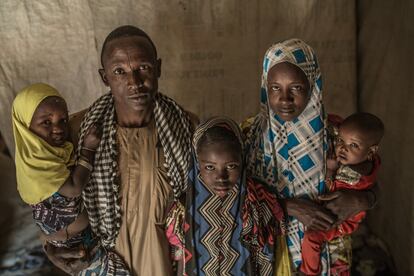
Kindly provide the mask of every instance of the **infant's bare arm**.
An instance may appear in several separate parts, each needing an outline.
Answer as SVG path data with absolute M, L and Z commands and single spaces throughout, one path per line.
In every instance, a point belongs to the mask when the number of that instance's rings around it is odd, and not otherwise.
M 100 127 L 94 125 L 88 129 L 84 139 L 83 145 L 80 152 L 80 155 L 75 166 L 72 171 L 71 174 L 65 182 L 58 191 L 60 194 L 66 197 L 71 197 L 69 198 L 80 196 L 81 192 L 88 181 L 92 170 L 94 161 L 95 151 L 99 145 L 102 132 Z

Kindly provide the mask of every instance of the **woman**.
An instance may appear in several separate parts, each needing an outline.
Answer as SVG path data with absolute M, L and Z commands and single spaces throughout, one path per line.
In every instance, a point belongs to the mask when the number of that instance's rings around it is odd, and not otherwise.
M 322 81 L 318 63 L 313 49 L 299 39 L 292 39 L 271 46 L 267 51 L 264 58 L 261 91 L 261 110 L 249 127 L 245 130 L 248 134 L 246 146 L 247 154 L 247 173 L 253 177 L 264 181 L 273 188 L 289 216 L 287 227 L 287 235 L 286 239 L 292 265 L 291 270 L 296 271 L 301 263 L 301 243 L 305 229 L 326 231 L 341 221 L 360 211 L 369 209 L 372 193 L 359 191 L 340 191 L 327 195 L 321 196 L 325 191 L 325 165 L 328 147 L 328 138 L 326 116 L 324 112 L 322 100 Z M 346 239 L 340 239 L 332 242 L 329 248 L 325 248 L 321 257 L 323 275 L 339 273 L 349 270 L 350 260 L 350 242 Z M 325 205 L 318 204 L 319 199 L 325 201 Z

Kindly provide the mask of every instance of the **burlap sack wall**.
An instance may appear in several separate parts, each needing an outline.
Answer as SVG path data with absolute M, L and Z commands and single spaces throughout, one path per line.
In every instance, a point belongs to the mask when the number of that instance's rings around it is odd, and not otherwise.
M 414 5 L 413 1 L 381 1 L 366 0 L 358 2 L 359 34 L 358 38 L 359 62 L 358 82 L 360 90 L 359 101 L 361 109 L 376 114 L 382 118 L 386 127 L 386 133 L 381 147 L 382 167 L 380 171 L 381 199 L 378 207 L 368 215 L 372 230 L 386 240 L 393 256 L 400 275 L 414 275 L 414 269 L 414 220 L 413 205 L 414 191 L 413 187 L 414 181 L 413 167 L 414 161 L 414 133 L 413 129 L 414 121 L 414 72 L 411 67 L 414 62 L 413 50 L 414 44 L 414 27 L 413 23 Z
M 17 92 L 30 83 L 42 81 L 55 85 L 67 99 L 70 110 L 74 112 L 85 108 L 107 90 L 101 83 L 97 71 L 99 67 L 100 49 L 105 36 L 118 25 L 131 24 L 142 27 L 153 39 L 163 60 L 160 90 L 175 99 L 186 108 L 199 115 L 201 119 L 218 114 L 225 114 L 240 121 L 258 112 L 261 65 L 264 52 L 272 43 L 293 37 L 302 38 L 315 48 L 318 54 L 323 72 L 324 86 L 328 109 L 344 115 L 355 109 L 356 70 L 355 7 L 353 2 L 344 0 L 331 2 L 311 0 L 277 1 L 251 1 L 241 0 L 211 1 L 197 0 L 149 1 L 81 0 L 53 1 L 45 0 L 31 1 L 1 0 L 0 5 L 0 39 L 1 43 L 0 60 L 0 128 L 9 146 L 13 150 L 10 114 L 12 100 Z

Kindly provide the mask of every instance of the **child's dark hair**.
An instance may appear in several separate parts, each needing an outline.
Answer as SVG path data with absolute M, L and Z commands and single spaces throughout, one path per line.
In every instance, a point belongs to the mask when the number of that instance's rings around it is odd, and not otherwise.
M 197 154 L 199 154 L 205 146 L 218 143 L 224 144 L 228 145 L 230 149 L 241 153 L 242 149 L 242 145 L 236 135 L 232 131 L 225 127 L 221 126 L 215 126 L 208 129 L 199 140 L 197 144 Z
M 111 41 L 118 38 L 132 36 L 139 36 L 147 38 L 151 45 L 154 51 L 154 56 L 156 60 L 157 56 L 157 51 L 155 45 L 149 36 L 142 30 L 134 26 L 130 25 L 126 25 L 118 27 L 114 30 L 108 35 L 104 41 L 102 48 L 101 55 L 101 63 L 103 67 L 103 58 L 104 52 L 106 48 L 106 45 Z
M 347 125 L 351 125 L 357 128 L 357 130 L 367 134 L 374 145 L 375 144 L 379 144 L 384 134 L 384 125 L 382 121 L 376 116 L 370 113 L 361 112 L 355 113 L 346 118 L 341 125 L 343 126 Z

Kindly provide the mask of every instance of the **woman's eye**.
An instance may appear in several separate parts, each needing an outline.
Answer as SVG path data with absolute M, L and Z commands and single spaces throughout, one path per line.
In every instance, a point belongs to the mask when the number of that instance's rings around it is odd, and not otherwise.
M 125 71 L 121 68 L 117 68 L 113 71 L 115 75 L 121 75 L 125 73 Z
M 213 170 L 214 170 L 214 166 L 210 165 L 206 165 L 205 168 L 205 169 L 210 171 Z
M 291 87 L 292 91 L 297 92 L 301 92 L 303 89 L 303 87 L 299 85 L 295 85 L 297 86 L 293 86 L 292 89 Z
M 279 87 L 275 86 L 270 86 L 270 90 L 273 92 L 277 92 L 281 89 Z
M 51 121 L 49 120 L 45 120 L 47 121 L 43 121 L 42 124 L 47 126 L 51 125 Z

